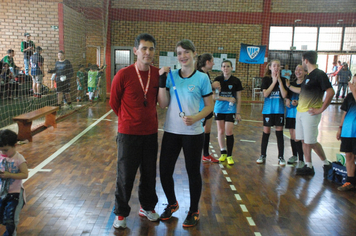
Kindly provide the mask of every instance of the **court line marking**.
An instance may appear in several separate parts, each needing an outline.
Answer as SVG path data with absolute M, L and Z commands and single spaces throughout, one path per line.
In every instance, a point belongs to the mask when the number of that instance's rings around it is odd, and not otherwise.
M 31 171 L 30 171 L 27 179 L 23 180 L 23 184 L 25 182 L 37 173 L 41 171 L 43 167 L 44 167 L 47 165 L 57 157 L 75 142 L 90 130 L 100 122 L 111 113 L 114 111 L 112 110 L 111 110 L 105 114 L 100 118 L 75 137 L 67 143 L 64 145 L 54 153 L 38 165 Z

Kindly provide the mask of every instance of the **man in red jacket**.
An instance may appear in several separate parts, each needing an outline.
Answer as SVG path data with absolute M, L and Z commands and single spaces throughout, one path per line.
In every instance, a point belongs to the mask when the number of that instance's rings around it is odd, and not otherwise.
M 159 83 L 159 69 L 151 65 L 154 58 L 156 42 L 154 38 L 148 34 L 139 34 L 135 40 L 134 52 L 137 57 L 137 62 L 129 66 L 118 71 L 113 80 L 111 88 L 110 104 L 113 110 L 118 117 L 118 128 L 117 143 L 118 147 L 117 172 L 115 199 L 115 208 L 114 212 L 116 216 L 113 225 L 114 228 L 126 228 L 126 218 L 129 214 L 131 209 L 128 203 L 130 199 L 135 178 L 138 168 L 140 169 L 139 199 L 141 207 L 138 215 L 146 217 L 151 221 L 157 221 L 159 216 L 154 209 L 158 201 L 155 189 L 156 170 L 156 166 L 158 146 L 158 121 L 156 108 Z

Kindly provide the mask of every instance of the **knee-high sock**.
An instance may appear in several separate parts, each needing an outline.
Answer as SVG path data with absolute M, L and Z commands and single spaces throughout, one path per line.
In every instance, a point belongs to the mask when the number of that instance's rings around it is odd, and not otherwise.
M 291 139 L 290 140 L 292 150 L 293 156 L 297 156 L 297 149 L 295 140 Z
M 205 133 L 204 138 L 203 153 L 204 156 L 209 156 L 209 147 L 210 137 L 210 133 Z
M 227 156 L 232 156 L 232 152 L 234 143 L 234 136 L 232 135 L 228 136 L 226 136 L 227 152 Z
M 299 161 L 303 161 L 304 159 L 304 154 L 303 150 L 302 143 L 301 141 L 297 141 L 296 143 L 295 141 L 296 146 L 299 159 Z
M 262 140 L 261 145 L 261 155 L 262 155 L 266 156 L 266 152 L 269 139 L 270 133 L 267 133 L 269 134 L 263 132 Z
M 284 142 L 283 131 L 276 131 L 277 142 L 278 148 L 278 157 L 284 157 Z

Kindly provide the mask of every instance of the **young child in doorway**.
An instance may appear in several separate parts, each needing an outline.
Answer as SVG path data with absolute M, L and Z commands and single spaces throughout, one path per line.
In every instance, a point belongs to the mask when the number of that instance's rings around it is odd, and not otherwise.
M 19 222 L 19 213 L 25 203 L 24 190 L 22 183 L 22 179 L 26 179 L 28 176 L 28 170 L 26 161 L 22 155 L 16 151 L 17 134 L 10 130 L 6 129 L 4 130 L 0 130 L 0 223 L 6 226 L 6 231 L 3 235 L 16 235 L 16 229 Z
M 77 79 L 76 77 L 77 85 L 77 102 L 79 102 L 83 99 L 82 98 L 81 96 L 83 95 L 84 86 L 85 70 L 84 65 L 79 65 L 79 71 L 77 73 Z
M 89 72 L 88 70 L 88 83 L 89 101 L 92 102 L 93 102 L 93 98 L 95 94 L 96 98 L 96 100 L 98 95 L 96 92 L 100 84 L 100 78 L 98 69 L 97 65 L 93 65 L 90 68 Z

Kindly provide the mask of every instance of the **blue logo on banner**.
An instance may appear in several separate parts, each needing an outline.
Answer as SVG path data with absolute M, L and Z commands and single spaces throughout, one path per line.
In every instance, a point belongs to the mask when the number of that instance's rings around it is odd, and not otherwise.
M 241 44 L 239 62 L 241 62 L 249 64 L 263 64 L 266 50 L 266 46 L 258 46 L 243 44 Z

